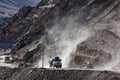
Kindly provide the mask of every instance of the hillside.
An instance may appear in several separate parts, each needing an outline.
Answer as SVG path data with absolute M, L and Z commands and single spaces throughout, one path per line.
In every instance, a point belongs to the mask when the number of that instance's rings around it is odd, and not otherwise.
M 35 6 L 25 6 L 20 9 L 15 15 L 10 18 L 2 25 L 0 25 L 0 65 L 5 67 L 0 67 L 0 80 L 120 80 L 120 59 L 119 61 L 120 55 L 120 0 L 40 0 L 42 1 Z M 49 68 L 49 61 L 58 55 L 62 60 L 62 69 Z M 13 63 L 8 64 L 4 62 L 4 56 L 9 56 L 13 59 Z M 16 68 L 21 63 L 26 63 L 30 64 L 31 68 Z M 12 0 L 1 0 L 3 2 L 10 1 Z M 41 68 L 43 63 L 45 68 Z
M 35 6 L 42 0 L 0 0 L 0 24 L 4 23 L 6 20 L 7 19 L 10 17 L 11 17 L 16 13 L 20 10 L 19 9 L 23 7 L 24 6 Z
M 55 56 L 59 56 L 62 58 L 63 62 L 63 67 L 82 68 L 86 68 L 84 69 L 91 68 L 108 69 L 120 70 L 119 66 L 120 60 L 119 62 L 120 36 L 119 26 L 120 16 L 120 0 L 53 0 L 50 2 L 47 1 L 40 3 L 35 7 L 31 7 L 27 6 L 19 10 L 19 12 L 12 17 L 0 27 L 0 48 L 4 50 L 4 51 L 9 50 L 11 51 L 6 54 L 11 54 L 14 59 L 19 61 L 20 60 L 26 62 L 34 63 L 34 67 L 40 67 L 41 65 L 41 55 L 44 53 L 45 62 L 44 63 L 47 68 L 48 64 L 48 61 Z M 116 68 L 117 65 L 117 69 Z

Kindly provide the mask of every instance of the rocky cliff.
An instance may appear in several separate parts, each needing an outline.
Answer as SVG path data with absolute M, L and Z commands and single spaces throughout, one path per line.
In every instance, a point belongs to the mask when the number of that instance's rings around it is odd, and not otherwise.
M 24 7 L 16 14 L 11 18 L 5 24 L 0 27 L 0 47 L 3 49 L 10 49 L 12 50 L 8 53 L 11 54 L 13 58 L 25 61 L 31 62 L 35 62 L 39 59 L 42 57 L 40 57 L 44 52 L 46 61 L 50 58 L 54 56 L 59 55 L 63 58 L 63 65 L 66 67 L 70 67 L 95 68 L 95 67 L 103 65 L 112 61 L 116 59 L 118 59 L 119 53 L 120 44 L 119 25 L 120 0 L 53 0 L 50 2 L 44 3 L 44 1 L 43 0 L 43 4 L 39 4 L 35 7 Z M 115 64 L 119 64 L 119 60 L 118 62 Z
M 0 25 L 4 23 L 7 19 L 11 17 L 16 13 L 20 10 L 19 9 L 23 7 L 24 6 L 35 6 L 42 0 L 35 0 L 37 1 L 31 0 L 20 0 L 22 1 L 16 0 L 1 0 L 0 3 L 1 7 L 0 5 Z

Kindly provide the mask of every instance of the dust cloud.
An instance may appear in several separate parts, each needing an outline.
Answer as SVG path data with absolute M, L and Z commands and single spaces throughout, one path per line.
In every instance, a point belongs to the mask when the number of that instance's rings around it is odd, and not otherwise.
M 77 18 L 75 17 L 71 17 L 67 18 L 64 18 L 58 23 L 56 25 L 49 29 L 46 29 L 46 31 L 48 34 L 46 35 L 47 41 L 47 42 L 45 41 L 46 48 L 44 54 L 45 54 L 44 57 L 44 67 L 47 67 L 45 68 L 49 67 L 49 65 L 48 61 L 56 56 L 59 56 L 62 60 L 63 68 L 66 68 L 70 65 L 68 65 L 69 63 L 71 54 L 73 54 L 76 50 L 76 48 L 77 44 L 78 44 L 84 41 L 89 37 L 91 33 L 89 32 L 91 32 L 89 28 L 79 24 L 77 21 Z M 41 59 L 38 63 L 38 67 L 41 67 L 42 62 Z

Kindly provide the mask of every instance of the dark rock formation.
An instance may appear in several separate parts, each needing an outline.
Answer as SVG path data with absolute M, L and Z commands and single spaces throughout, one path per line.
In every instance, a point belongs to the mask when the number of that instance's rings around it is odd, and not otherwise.
M 14 69 L 2 67 L 0 69 L 1 73 L 0 74 L 0 80 L 120 80 L 120 73 L 116 73 L 109 71 L 98 71 L 92 70 L 94 71 L 90 70 L 79 70 L 71 69 L 73 70 L 57 69 L 58 70 L 54 69 L 46 69 L 38 68 L 40 69 L 36 68 L 14 68 Z
M 35 0 L 37 1 L 32 0 L 26 1 L 28 0 L 23 0 L 19 1 L 15 0 L 1 0 L 0 3 L 1 4 L 0 9 L 0 25 L 2 25 L 7 19 L 11 17 L 16 13 L 20 10 L 19 9 L 23 7 L 24 6 L 35 6 L 42 0 Z

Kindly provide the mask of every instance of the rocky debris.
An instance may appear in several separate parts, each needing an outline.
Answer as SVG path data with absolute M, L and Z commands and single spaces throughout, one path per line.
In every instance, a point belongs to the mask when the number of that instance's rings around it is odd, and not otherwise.
M 97 32 L 94 36 L 89 38 L 85 41 L 79 44 L 78 44 L 76 52 L 77 53 L 72 55 L 74 56 L 72 60 L 73 61 L 73 65 L 71 62 L 71 66 L 74 65 L 74 68 L 76 64 L 76 67 L 82 67 L 91 65 L 95 67 L 95 66 L 99 66 L 103 64 L 104 63 L 110 62 L 113 58 L 112 54 L 116 54 L 120 47 L 119 44 L 120 46 L 120 37 L 114 33 L 110 31 L 106 30 L 101 30 Z M 85 63 L 86 61 L 89 62 L 88 64 Z M 89 64 L 90 62 L 92 64 Z M 85 64 L 87 65 L 84 65 Z
M 120 80 L 120 73 L 117 73 L 109 71 L 100 71 L 90 70 L 86 70 L 70 69 L 53 69 L 37 68 L 14 68 L 14 69 L 2 67 L 0 69 L 1 73 L 0 74 L 0 80 Z
M 118 52 L 119 54 L 120 42 L 120 38 L 118 29 L 119 29 L 118 25 L 119 19 L 119 15 L 118 15 L 120 10 L 119 7 L 120 6 L 119 4 L 120 2 L 118 1 L 109 0 L 103 1 L 101 0 L 100 3 L 96 1 L 93 1 L 93 4 L 90 4 L 89 6 L 90 8 L 92 8 L 85 18 L 85 20 L 89 22 L 89 25 L 87 25 L 91 28 L 93 28 L 93 35 L 91 37 L 79 44 L 78 45 L 75 54 L 72 54 L 72 58 L 71 60 L 70 67 L 83 67 L 92 68 L 94 67 L 103 65 L 107 63 L 111 62 L 111 60 L 115 59 L 114 56 L 115 54 L 116 56 Z M 94 8 L 90 6 L 90 5 L 95 7 Z M 95 14 L 94 12 L 95 9 Z M 88 5 L 87 7 L 88 9 Z M 108 4 L 105 4 L 106 3 Z M 115 17 L 112 17 L 113 16 Z
M 15 15 L 20 17 L 20 19 L 14 16 L 11 19 L 10 25 L 8 21 L 7 23 L 0 28 L 0 41 L 3 46 L 0 47 L 2 48 L 11 49 L 10 53 L 14 56 L 18 56 L 18 58 L 23 59 L 24 57 L 26 58 L 28 57 L 30 53 L 30 58 L 36 59 L 38 58 L 37 54 L 40 56 L 44 51 L 46 47 L 45 44 L 46 43 L 50 45 L 54 44 L 53 40 L 48 38 L 49 34 L 46 30 L 47 29 L 49 30 L 58 23 L 59 24 L 59 28 L 61 28 L 65 29 L 67 25 L 67 22 L 72 15 L 71 21 L 73 17 L 77 17 L 77 19 L 73 22 L 78 23 L 82 26 L 85 26 L 85 28 L 90 29 L 94 34 L 89 38 L 85 41 L 79 44 L 78 45 L 76 51 L 72 56 L 73 56 L 72 60 L 73 64 L 77 65 L 77 67 L 80 67 L 80 64 L 84 63 L 84 61 L 88 60 L 96 65 L 105 61 L 108 61 L 112 59 L 112 55 L 110 54 L 115 54 L 118 52 L 119 46 L 119 27 L 114 22 L 120 23 L 119 22 L 119 12 L 120 10 L 119 5 L 120 1 L 118 0 L 68 0 L 61 0 L 57 2 L 55 1 L 57 0 L 52 0 L 56 2 L 55 3 L 54 5 L 49 5 L 45 3 L 44 2 L 46 0 L 42 0 L 43 4 L 39 4 L 35 7 L 34 8 L 30 7 L 25 7 L 19 12 Z M 88 58 L 80 62 L 82 60 L 78 60 L 82 57 L 83 58 Z M 62 34 L 60 33 L 59 32 L 58 36 Z M 7 43 L 7 48 L 5 43 Z M 28 59 L 26 59 L 25 60 L 29 61 Z M 30 48 L 32 47 L 32 51 Z

